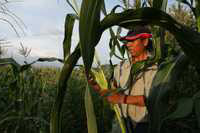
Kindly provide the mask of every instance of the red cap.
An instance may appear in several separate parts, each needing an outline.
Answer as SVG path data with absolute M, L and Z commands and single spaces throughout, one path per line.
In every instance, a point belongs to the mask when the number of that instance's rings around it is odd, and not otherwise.
M 135 40 L 139 38 L 145 38 L 143 39 L 148 38 L 152 38 L 152 34 L 146 33 L 139 33 L 141 34 L 137 34 L 133 36 L 125 36 L 120 38 L 120 40 L 134 41 Z

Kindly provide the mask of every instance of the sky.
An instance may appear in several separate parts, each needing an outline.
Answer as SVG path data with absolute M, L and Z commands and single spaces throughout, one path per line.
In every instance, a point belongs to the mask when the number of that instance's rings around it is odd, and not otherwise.
M 0 39 L 4 39 L 9 43 L 5 45 L 6 51 L 8 57 L 12 57 L 22 62 L 23 60 L 22 56 L 20 56 L 18 50 L 21 46 L 20 43 L 22 43 L 24 47 L 31 49 L 30 57 L 27 58 L 34 60 L 40 57 L 52 57 L 63 58 L 62 44 L 64 36 L 64 22 L 66 14 L 70 13 L 74 13 L 65 0 L 25 0 L 21 1 L 15 0 L 15 2 L 12 2 L 6 5 L 8 9 L 21 19 L 16 20 L 21 24 L 16 23 L 13 19 L 8 16 L 4 16 L 4 18 L 8 19 L 13 25 L 16 29 L 19 35 L 16 34 L 9 24 L 4 21 L 0 20 L 1 21 L 0 25 L 1 29 L 0 34 Z M 109 63 L 109 50 L 108 46 L 109 40 L 108 36 L 109 36 L 108 32 L 105 32 L 102 37 L 97 47 L 100 60 L 102 64 Z M 73 50 L 79 40 L 78 29 L 78 22 L 76 22 L 75 27 L 73 32 L 72 43 L 73 44 L 72 48 Z M 119 4 L 119 0 L 105 0 L 107 9 L 112 9 L 115 5 Z M 22 20 L 25 25 L 24 27 L 21 22 Z M 77 0 L 80 5 L 81 0 Z

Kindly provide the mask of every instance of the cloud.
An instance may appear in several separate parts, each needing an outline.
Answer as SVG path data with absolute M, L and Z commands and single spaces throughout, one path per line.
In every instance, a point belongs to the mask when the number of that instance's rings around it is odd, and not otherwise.
M 31 56 L 44 57 L 57 57 L 61 58 L 63 53 L 62 52 L 62 36 L 54 35 L 46 35 L 42 36 L 33 36 L 21 38 L 20 39 L 16 38 L 8 41 L 12 43 L 8 44 L 12 46 L 13 47 L 8 48 L 8 51 L 12 51 L 14 54 L 18 54 L 18 49 L 20 49 L 20 42 L 22 42 L 23 46 L 28 48 L 31 49 Z
M 8 48 L 8 55 L 19 56 L 18 50 L 20 47 L 20 42 L 22 42 L 24 46 L 32 49 L 30 57 L 52 57 L 63 58 L 63 46 L 62 46 L 64 35 L 64 23 L 66 14 L 73 12 L 71 8 L 67 5 L 66 1 L 60 0 L 27 0 L 22 2 L 18 3 L 9 4 L 8 6 L 12 12 L 14 12 L 17 16 L 21 18 L 27 26 L 26 32 L 26 36 L 21 36 L 21 38 L 16 38 L 16 35 L 8 33 L 4 27 L 1 28 L 2 33 L 6 33 L 8 41 L 10 41 L 12 46 Z M 110 36 L 108 32 L 104 32 L 102 36 L 101 40 L 96 48 L 98 51 L 100 59 L 102 64 L 109 63 L 109 36 Z M 76 20 L 73 32 L 72 41 L 72 52 L 77 44 L 79 40 L 79 34 L 78 23 Z M 110 9 L 109 1 L 108 4 Z
M 11 12 L 15 13 L 18 17 L 22 19 L 23 22 L 27 25 L 27 29 L 25 29 L 28 35 L 34 34 L 38 34 L 41 32 L 48 31 L 50 26 L 51 30 L 51 32 L 54 28 L 57 29 L 63 29 L 65 17 L 67 13 L 72 12 L 65 1 L 61 0 L 25 0 L 27 1 L 19 2 L 14 2 L 7 5 Z M 13 37 L 15 36 L 10 36 Z

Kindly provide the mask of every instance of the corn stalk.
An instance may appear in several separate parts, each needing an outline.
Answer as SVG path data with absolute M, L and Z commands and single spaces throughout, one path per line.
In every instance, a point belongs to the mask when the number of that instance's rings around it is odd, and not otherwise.
M 200 1 L 198 0 L 190 0 L 190 2 L 187 0 L 177 0 L 177 1 L 182 3 L 186 5 L 190 8 L 193 13 L 196 20 L 196 24 L 198 32 L 200 32 Z
M 154 0 L 153 3 L 153 7 L 161 10 L 164 12 L 166 12 L 167 4 L 168 4 L 168 0 Z M 161 26 L 159 29 L 160 37 L 160 43 L 161 55 L 161 59 L 165 58 L 164 57 L 164 51 L 165 37 L 165 28 L 164 30 Z

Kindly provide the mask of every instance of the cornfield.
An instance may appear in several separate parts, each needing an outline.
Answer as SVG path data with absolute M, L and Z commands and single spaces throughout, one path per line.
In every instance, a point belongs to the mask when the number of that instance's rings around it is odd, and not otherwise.
M 83 0 L 79 8 L 76 0 L 71 1 L 67 0 L 67 3 L 72 7 L 74 14 L 67 14 L 65 21 L 65 32 L 63 46 L 64 60 L 55 58 L 41 58 L 29 64 L 20 65 L 12 59 L 0 59 L 1 70 L 0 89 L 0 96 L 1 100 L 0 107 L 1 111 L 0 116 L 0 132 L 28 132 L 32 133 L 45 132 L 56 133 L 69 132 L 108 133 L 113 131 L 113 122 L 116 118 L 118 122 L 117 126 L 121 128 L 121 133 L 127 133 L 122 118 L 119 116 L 115 105 L 110 105 L 89 87 L 87 81 L 92 73 L 98 82 L 103 86 L 109 87 L 109 80 L 114 67 L 112 63 L 112 57 L 114 56 L 122 60 L 125 59 L 126 49 L 120 45 L 120 34 L 123 29 L 132 29 L 139 24 L 150 25 L 153 35 L 153 39 L 154 57 L 150 63 L 159 63 L 159 71 L 156 75 L 152 84 L 152 90 L 147 101 L 147 106 L 150 117 L 149 133 L 171 132 L 196 133 L 200 131 L 200 90 L 200 64 L 199 60 L 200 52 L 200 0 L 177 0 L 179 4 L 183 4 L 191 10 L 193 20 L 189 26 L 179 22 L 167 12 L 168 0 L 135 0 L 134 2 L 127 0 L 120 1 L 122 5 L 115 5 L 108 14 L 104 0 Z M 110 33 L 110 42 L 108 42 L 110 49 L 110 62 L 109 69 L 104 69 L 98 59 L 98 50 L 94 48 L 98 45 L 102 35 L 108 29 Z M 55 61 L 56 59 L 64 64 L 61 70 L 41 70 L 33 68 L 31 65 L 38 61 Z M 74 51 L 71 51 L 71 39 L 75 21 L 79 21 L 79 32 L 80 40 Z M 84 65 L 77 68 L 76 64 L 82 56 Z M 167 40 L 169 32 L 173 37 L 172 41 Z M 95 61 L 97 65 L 97 69 L 91 66 Z M 118 27 L 116 31 L 111 28 L 114 26 Z M 117 8 L 121 8 L 121 12 L 116 12 Z M 56 75 L 52 79 L 50 75 Z

